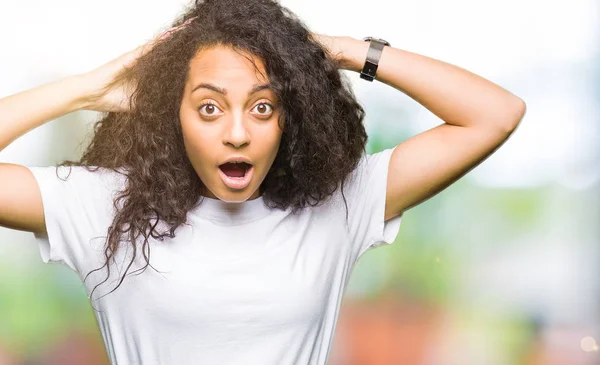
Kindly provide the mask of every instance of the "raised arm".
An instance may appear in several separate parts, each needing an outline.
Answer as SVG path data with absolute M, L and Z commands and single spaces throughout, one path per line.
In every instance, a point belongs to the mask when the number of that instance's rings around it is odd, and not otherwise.
M 390 159 L 387 181 L 385 219 L 389 219 L 433 196 L 450 185 L 486 159 L 504 143 L 517 127 L 526 112 L 525 102 L 515 95 L 486 79 L 457 66 L 422 55 L 385 45 L 380 59 L 376 79 L 404 93 L 446 122 L 410 138 L 396 146 Z M 370 43 L 350 37 L 337 37 L 315 34 L 317 38 L 339 62 L 342 68 L 361 72 Z
M 166 38 L 182 26 L 169 29 L 157 37 L 89 72 L 71 76 L 0 99 L 0 151 L 21 136 L 33 129 L 53 119 L 77 110 L 84 109 L 105 112 L 129 112 L 131 85 L 124 85 L 120 76 L 123 70 L 133 66 L 138 59 L 153 48 L 157 41 Z M 16 164 L 0 163 L 0 226 L 20 230 L 42 233 L 46 232 L 41 193 L 34 176 L 28 168 Z
M 76 75 L 47 84 L 0 99 L 0 151 L 24 134 L 48 121 L 82 108 L 86 102 L 86 85 L 84 80 Z M 26 167 L 8 163 L 0 163 L 0 226 L 20 230 L 43 233 L 46 229 L 44 219 L 41 195 L 34 176 Z

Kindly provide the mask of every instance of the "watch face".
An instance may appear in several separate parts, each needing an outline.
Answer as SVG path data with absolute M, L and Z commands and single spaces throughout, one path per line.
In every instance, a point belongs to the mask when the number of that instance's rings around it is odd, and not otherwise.
M 390 43 L 380 38 L 373 37 L 369 36 L 364 38 L 364 41 L 375 41 L 383 44 L 387 46 L 390 46 Z

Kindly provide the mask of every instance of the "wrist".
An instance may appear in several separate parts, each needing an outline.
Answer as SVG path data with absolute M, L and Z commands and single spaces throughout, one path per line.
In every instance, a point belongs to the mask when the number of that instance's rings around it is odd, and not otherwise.
M 342 51 L 343 49 L 342 56 L 340 62 L 342 69 L 349 70 L 357 72 L 361 72 L 365 63 L 367 55 L 369 48 L 369 42 L 366 42 L 360 39 L 353 38 L 348 36 L 349 37 L 344 37 Z
M 74 110 L 84 110 L 89 109 L 95 95 L 92 86 L 91 88 L 92 83 L 90 79 L 84 74 L 76 74 L 68 77 L 65 81 L 68 84 L 72 91 L 74 96 L 72 103 Z

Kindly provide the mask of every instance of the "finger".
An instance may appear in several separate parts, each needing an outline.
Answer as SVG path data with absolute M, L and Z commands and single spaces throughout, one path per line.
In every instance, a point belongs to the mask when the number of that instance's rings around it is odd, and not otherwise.
M 176 31 L 182 28 L 190 23 L 195 19 L 198 17 L 196 16 L 194 16 L 186 21 L 182 24 L 178 26 L 174 27 L 171 28 L 164 32 L 163 33 L 159 38 L 161 40 L 166 38 L 170 35 L 174 33 Z
M 156 41 L 152 39 L 152 41 L 146 43 L 139 46 L 130 52 L 126 55 L 125 54 L 124 64 L 126 67 L 130 67 L 141 57 L 150 51 L 153 47 Z

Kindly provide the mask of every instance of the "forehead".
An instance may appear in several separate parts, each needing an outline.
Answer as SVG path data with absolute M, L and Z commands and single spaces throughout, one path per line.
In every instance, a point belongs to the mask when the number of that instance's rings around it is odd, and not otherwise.
M 250 83 L 254 84 L 267 81 L 264 65 L 261 59 L 249 53 L 240 50 L 236 50 L 228 46 L 219 45 L 200 50 L 190 62 L 189 73 L 189 78 L 192 83 L 202 81 L 210 81 L 226 83 Z M 258 70 L 257 72 L 251 61 L 253 60 Z

